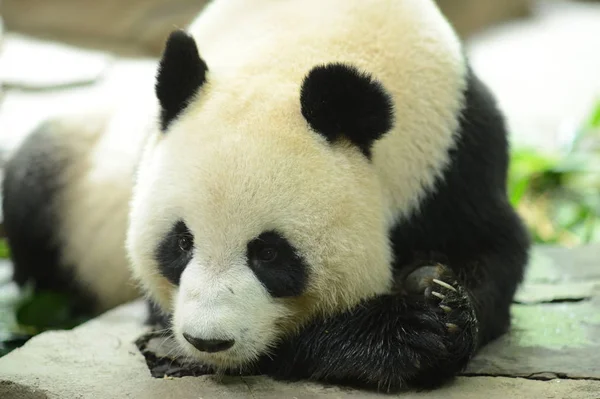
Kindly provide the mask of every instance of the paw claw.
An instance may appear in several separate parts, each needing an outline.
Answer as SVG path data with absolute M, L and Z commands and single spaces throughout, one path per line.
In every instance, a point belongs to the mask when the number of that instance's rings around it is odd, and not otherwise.
M 440 305 L 438 306 L 442 309 L 447 313 L 450 313 L 452 310 L 453 309 L 445 305 Z
M 441 286 L 448 289 L 453 291 L 454 292 L 458 292 L 456 288 L 445 282 L 437 279 L 433 279 L 432 281 Z
M 466 288 L 449 267 L 439 264 L 435 266 L 424 266 L 410 272 L 404 279 L 403 283 L 406 294 L 417 295 L 428 305 L 427 310 L 432 312 L 436 320 L 436 328 L 442 329 L 438 332 L 446 336 L 452 336 L 453 340 L 460 338 L 462 334 L 477 336 L 477 322 L 474 309 Z
M 459 331 L 459 327 L 456 324 L 452 323 L 446 323 L 446 327 L 447 327 L 449 332 L 454 333 L 458 331 Z
M 432 290 L 431 294 L 442 300 L 443 300 L 447 297 L 446 296 L 437 292 L 433 291 Z

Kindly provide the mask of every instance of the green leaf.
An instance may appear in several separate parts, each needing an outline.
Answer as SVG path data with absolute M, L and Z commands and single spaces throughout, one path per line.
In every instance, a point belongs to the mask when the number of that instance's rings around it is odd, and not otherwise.
M 3 259 L 9 259 L 10 257 L 10 252 L 8 244 L 6 240 L 7 239 L 0 239 L 0 258 Z
M 49 291 L 44 291 L 37 293 L 19 306 L 16 314 L 19 325 L 32 328 L 38 332 L 50 329 L 66 329 L 71 328 L 77 325 L 79 320 L 74 314 L 72 307 L 72 302 L 68 295 Z
M 595 108 L 592 112 L 589 119 L 588 124 L 589 127 L 594 129 L 596 128 L 600 128 L 600 101 L 598 101 L 595 107 Z
M 513 150 L 511 155 L 510 174 L 515 177 L 522 177 L 529 176 L 547 171 L 553 168 L 560 162 L 560 158 L 558 156 L 550 154 L 542 153 L 536 150 L 527 148 Z
M 517 206 L 521 202 L 525 195 L 529 187 L 529 179 L 525 178 L 521 178 L 521 179 L 511 182 L 509 188 L 510 201 L 513 206 Z

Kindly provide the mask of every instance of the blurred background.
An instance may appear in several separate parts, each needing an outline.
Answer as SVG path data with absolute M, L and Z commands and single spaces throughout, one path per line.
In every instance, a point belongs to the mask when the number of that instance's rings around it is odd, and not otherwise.
M 507 117 L 511 133 L 512 155 L 509 184 L 511 200 L 525 219 L 537 244 L 572 247 L 600 241 L 600 1 L 518 0 L 438 0 L 438 4 L 464 40 L 474 69 L 492 89 Z M 169 32 L 178 27 L 185 27 L 206 4 L 204 0 L 0 0 L 0 152 L 5 155 L 42 120 L 55 113 L 90 105 L 97 101 L 116 101 L 135 89 L 136 85 L 147 85 L 147 77 L 154 74 L 154 63 Z M 2 283 L 10 280 L 10 271 L 7 265 L 0 268 L 0 308 L 8 302 L 5 298 L 13 294 L 1 289 Z M 58 306 L 43 308 L 37 313 L 57 318 Z M 7 323 L 0 318 L 0 349 Z M 0 256 L 7 257 L 7 249 L 0 240 Z

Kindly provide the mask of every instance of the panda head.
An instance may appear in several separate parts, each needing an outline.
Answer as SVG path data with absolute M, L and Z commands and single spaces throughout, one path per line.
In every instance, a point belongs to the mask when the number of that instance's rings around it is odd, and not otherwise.
M 160 105 L 160 128 L 149 140 L 141 159 L 131 206 L 127 246 L 134 274 L 150 297 L 172 315 L 172 330 L 185 354 L 217 367 L 236 367 L 251 362 L 309 319 L 345 309 L 365 298 L 389 290 L 391 278 L 391 254 L 381 189 L 370 159 L 371 145 L 392 127 L 392 103 L 384 88 L 367 74 L 342 63 L 317 64 L 302 73 L 301 79 L 272 71 L 258 72 L 249 67 L 232 73 L 212 71 L 199 54 L 194 39 L 180 30 L 171 34 L 159 66 L 155 91 Z

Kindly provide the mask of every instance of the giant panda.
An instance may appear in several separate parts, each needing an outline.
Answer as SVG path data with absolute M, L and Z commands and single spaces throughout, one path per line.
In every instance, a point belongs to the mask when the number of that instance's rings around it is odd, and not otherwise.
M 143 293 L 149 300 L 153 320 L 165 321 L 184 356 L 222 373 L 263 374 L 282 380 L 309 380 L 355 386 L 389 392 L 408 387 L 435 388 L 461 371 L 478 350 L 510 327 L 510 305 L 528 260 L 530 243 L 526 229 L 507 199 L 508 140 L 505 123 L 492 94 L 473 72 L 457 35 L 432 0 L 213 0 L 187 29 L 172 32 L 141 101 L 107 116 L 97 113 L 50 123 L 36 131 L 10 159 L 3 185 L 5 224 L 19 280 L 68 288 L 104 309 Z M 134 117 L 140 121 L 132 130 L 115 121 Z

